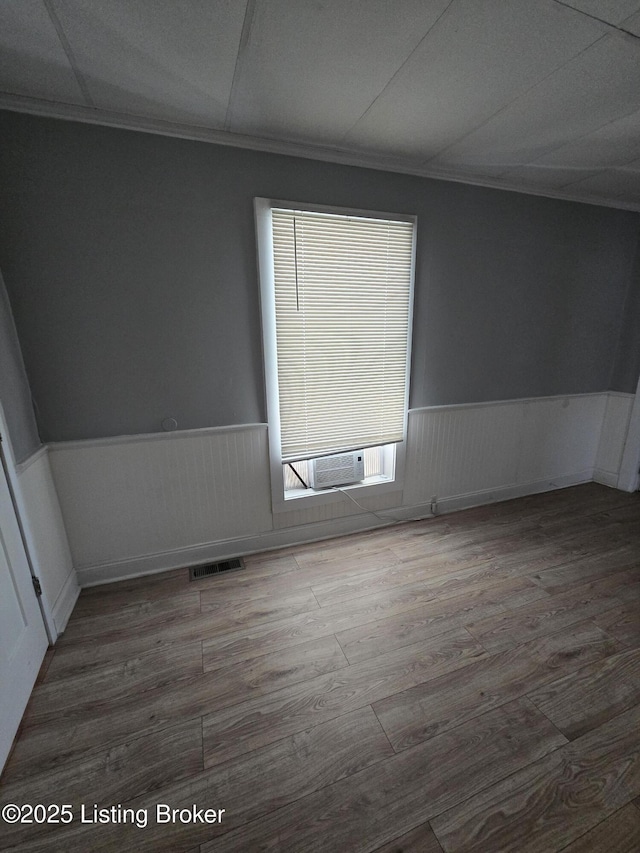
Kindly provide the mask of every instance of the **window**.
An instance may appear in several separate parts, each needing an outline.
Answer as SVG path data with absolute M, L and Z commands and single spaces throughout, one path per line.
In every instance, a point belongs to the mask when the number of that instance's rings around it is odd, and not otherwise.
M 390 445 L 364 448 L 364 471 L 365 481 L 369 484 L 395 481 L 395 444 Z M 283 463 L 283 476 L 285 497 L 303 496 L 309 488 L 311 460 L 300 460 L 293 463 Z
M 257 198 L 256 207 L 272 477 L 274 496 L 298 497 L 306 491 L 283 474 L 282 463 L 304 463 L 312 458 L 356 449 L 379 448 L 367 452 L 369 475 L 364 484 L 398 479 L 399 467 L 381 447 L 404 442 L 406 427 L 415 231 L 415 218 L 301 206 Z M 383 460 L 372 474 L 376 459 Z

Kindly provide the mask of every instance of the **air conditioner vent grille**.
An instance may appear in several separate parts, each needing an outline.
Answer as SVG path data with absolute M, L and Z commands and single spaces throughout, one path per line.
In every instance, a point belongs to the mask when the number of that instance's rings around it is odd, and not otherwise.
M 244 568 L 244 561 L 240 558 L 233 558 L 228 560 L 224 560 L 209 564 L 191 567 L 189 571 L 189 580 L 195 580 L 200 579 L 225 572 L 237 570 Z
M 311 461 L 311 487 L 316 489 L 355 483 L 364 479 L 364 450 L 355 451 L 318 458 Z

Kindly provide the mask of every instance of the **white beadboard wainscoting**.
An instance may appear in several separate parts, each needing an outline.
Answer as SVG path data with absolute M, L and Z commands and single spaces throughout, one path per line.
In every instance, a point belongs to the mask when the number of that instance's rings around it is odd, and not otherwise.
M 238 426 L 50 444 L 49 457 L 79 583 L 84 586 L 356 531 L 384 523 L 372 513 L 361 511 L 349 500 L 279 513 L 274 522 L 271 505 L 266 424 Z M 634 395 L 601 393 L 416 409 L 410 412 L 404 489 L 361 499 L 362 505 L 386 518 L 415 518 L 429 515 L 432 498 L 442 512 L 589 481 L 605 473 L 611 486 L 622 456 Z
M 50 444 L 51 463 L 68 531 L 72 554 L 81 585 L 215 559 L 226 540 L 241 540 L 272 529 L 266 425 L 262 424 Z
M 404 503 L 408 505 L 428 504 L 436 496 L 440 512 L 476 503 L 490 502 L 592 480 L 608 394 L 594 394 L 531 399 L 469 405 L 447 406 L 412 410 L 409 421 L 407 468 L 408 476 L 404 493 Z
M 62 513 L 52 475 L 47 448 L 42 447 L 25 461 L 15 466 L 16 478 L 16 497 L 29 554 L 35 574 L 40 580 L 43 593 L 42 600 L 52 641 L 64 631 L 80 591 L 69 545 Z
M 635 395 L 610 392 L 607 399 L 594 471 L 593 479 L 597 482 L 617 488 L 623 453 L 631 416 Z

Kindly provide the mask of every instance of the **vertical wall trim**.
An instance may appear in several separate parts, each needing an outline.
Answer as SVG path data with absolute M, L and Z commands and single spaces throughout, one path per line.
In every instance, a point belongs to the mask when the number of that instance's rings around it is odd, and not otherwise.
M 637 490 L 640 486 L 640 477 L 639 473 L 640 463 L 640 377 L 638 383 L 631 411 L 627 433 L 623 450 L 617 487 L 622 490 L 632 492 Z

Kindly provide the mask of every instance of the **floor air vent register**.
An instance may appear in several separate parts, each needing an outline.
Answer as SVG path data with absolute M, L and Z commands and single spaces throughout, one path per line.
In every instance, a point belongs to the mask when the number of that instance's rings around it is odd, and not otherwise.
M 189 570 L 189 577 L 190 581 L 217 575 L 226 572 L 244 569 L 244 561 L 240 558 L 232 558 L 232 559 L 220 561 L 213 563 L 192 567 Z

